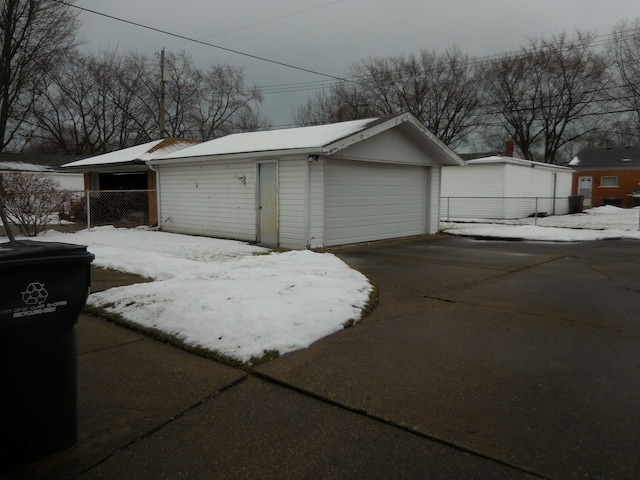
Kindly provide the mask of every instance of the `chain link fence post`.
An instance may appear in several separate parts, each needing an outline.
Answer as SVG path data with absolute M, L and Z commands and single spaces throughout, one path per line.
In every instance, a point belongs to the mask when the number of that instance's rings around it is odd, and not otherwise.
M 91 193 L 90 189 L 85 191 L 86 209 L 86 216 L 87 230 L 91 232 L 91 203 L 90 199 L 91 197 Z

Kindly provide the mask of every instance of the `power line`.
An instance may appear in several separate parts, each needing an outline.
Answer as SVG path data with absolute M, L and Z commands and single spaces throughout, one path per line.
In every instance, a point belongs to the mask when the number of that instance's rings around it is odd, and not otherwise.
M 331 82 L 324 81 L 318 82 L 304 82 L 280 85 L 258 87 L 264 95 L 321 90 L 326 88 L 330 88 L 344 82 L 356 84 L 363 84 L 357 77 L 343 77 L 301 67 L 217 45 L 136 22 L 65 2 L 61 0 L 52 0 L 58 3 L 90 13 L 131 25 L 191 42 L 218 49 L 239 55 L 292 69 L 326 77 L 335 81 Z M 523 48 L 517 51 L 506 52 L 478 57 L 469 57 L 466 62 L 468 66 L 477 66 L 503 58 L 515 58 L 526 55 L 533 48 Z M 625 30 L 594 36 L 592 40 L 597 41 L 587 47 L 592 48 L 605 45 L 610 41 L 610 37 L 622 35 L 624 37 L 633 35 L 636 29 L 632 27 Z M 274 19 L 258 23 L 227 32 L 222 32 L 221 34 L 244 29 L 315 10 L 338 3 L 345 0 L 337 0 L 332 2 L 299 12 Z M 567 48 L 581 43 L 581 39 L 576 39 L 565 43 Z
M 339 3 L 341 3 L 346 0 L 337 0 L 329 3 L 324 4 L 286 15 L 244 26 L 206 36 L 200 38 L 200 40 L 207 38 L 215 37 L 248 29 L 281 20 L 304 14 L 313 11 L 333 5 Z M 184 42 L 182 42 L 171 45 L 166 45 L 169 47 L 179 45 Z
M 341 77 L 293 65 L 259 56 L 217 45 L 183 35 L 171 32 L 129 20 L 118 17 L 68 3 L 62 0 L 53 0 L 54 2 L 83 11 L 121 22 L 141 28 L 159 33 L 184 40 L 218 49 L 231 53 L 265 62 L 300 71 L 330 78 L 341 81 L 349 81 Z

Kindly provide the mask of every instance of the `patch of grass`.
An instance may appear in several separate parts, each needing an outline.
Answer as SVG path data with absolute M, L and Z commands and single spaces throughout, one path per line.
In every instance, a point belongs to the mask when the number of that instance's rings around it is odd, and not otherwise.
M 352 327 L 354 324 L 355 326 L 356 320 L 354 319 L 350 319 L 348 320 L 342 324 L 342 325 L 344 329 Z
M 377 285 L 369 279 L 370 284 L 372 285 L 372 289 L 369 295 L 369 297 L 362 310 L 360 320 L 361 320 L 370 315 L 376 308 L 379 302 L 379 289 Z
M 379 290 L 377 285 L 369 279 L 370 284 L 372 285 L 372 289 L 370 293 L 367 301 L 361 311 L 360 317 L 357 319 L 350 319 L 342 324 L 343 328 L 349 328 L 353 326 L 368 316 L 374 311 L 377 306 L 379 302 Z
M 252 356 L 249 361 L 248 364 L 253 367 L 269 361 L 279 357 L 281 355 L 277 349 L 271 350 L 265 350 L 261 356 Z
M 262 256 L 269 255 L 274 252 L 270 250 L 266 250 L 268 251 L 254 252 L 252 252 L 251 256 Z

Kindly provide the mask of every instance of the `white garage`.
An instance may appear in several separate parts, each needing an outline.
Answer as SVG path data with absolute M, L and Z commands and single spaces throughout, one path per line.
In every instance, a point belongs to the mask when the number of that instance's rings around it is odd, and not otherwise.
M 433 233 L 438 231 L 440 173 L 442 165 L 462 165 L 462 160 L 410 114 L 362 120 L 327 125 L 231 135 L 182 150 L 150 161 L 150 165 L 157 172 L 160 226 L 165 231 L 238 239 L 287 248 L 317 248 Z

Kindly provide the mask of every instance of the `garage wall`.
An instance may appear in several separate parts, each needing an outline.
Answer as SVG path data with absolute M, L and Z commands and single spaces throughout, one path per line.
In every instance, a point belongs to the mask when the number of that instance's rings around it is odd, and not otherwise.
M 572 171 L 549 168 L 544 166 L 526 167 L 509 164 L 505 164 L 505 184 L 508 197 L 539 197 L 537 206 L 539 211 L 551 214 L 555 207 L 555 214 L 568 214 L 568 198 L 571 194 Z M 505 218 L 518 218 L 530 215 L 535 212 L 535 200 L 519 200 L 505 201 Z M 554 173 L 556 177 L 556 187 L 554 196 Z M 553 196 L 557 197 L 554 202 Z
M 439 225 L 440 217 L 439 213 L 440 207 L 440 199 L 442 166 L 433 166 L 426 169 L 428 190 L 427 194 L 429 198 L 427 206 L 427 216 L 426 220 L 428 228 L 424 233 L 431 234 L 435 234 L 440 230 Z
M 427 199 L 426 168 L 415 166 L 394 166 L 376 163 L 329 160 L 326 165 L 325 174 L 325 215 L 324 246 L 331 246 L 422 234 L 426 232 L 426 207 Z
M 308 180 L 307 175 L 309 162 L 303 157 L 295 157 L 279 162 L 278 170 L 279 178 L 278 182 L 279 188 L 279 246 L 286 248 L 305 248 L 307 244 L 307 227 L 308 219 L 307 212 L 308 200 L 307 190 Z
M 243 160 L 232 163 L 182 164 L 159 167 L 160 213 L 160 225 L 162 230 L 171 232 L 211 236 L 251 241 L 256 241 L 256 169 L 254 160 Z
M 351 146 L 340 152 L 339 156 L 343 158 L 372 161 L 377 161 L 394 164 L 429 165 L 435 163 L 425 156 L 425 152 L 418 147 L 401 129 L 393 129 L 385 131 L 363 141 Z
M 442 167 L 442 179 L 440 213 L 442 219 L 453 218 L 503 218 L 504 214 L 505 179 L 504 164 L 491 164 Z M 492 197 L 483 199 L 477 198 L 466 199 L 462 197 Z

